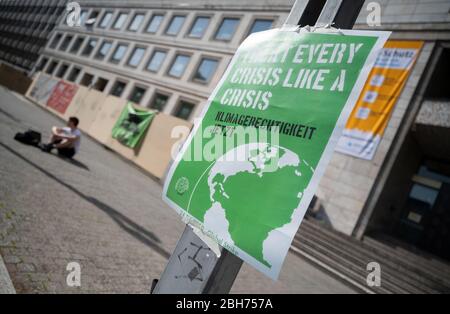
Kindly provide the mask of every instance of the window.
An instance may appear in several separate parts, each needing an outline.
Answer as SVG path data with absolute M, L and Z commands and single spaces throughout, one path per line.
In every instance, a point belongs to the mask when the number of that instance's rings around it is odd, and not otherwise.
M 96 82 L 94 86 L 93 85 L 93 89 L 97 90 L 101 92 L 103 92 L 105 88 L 109 81 L 103 78 L 99 77 Z
M 110 61 L 114 63 L 118 63 L 121 61 L 125 54 L 128 47 L 128 45 L 124 44 L 119 44 L 116 48 L 110 60 Z
M 49 59 L 44 57 L 44 58 L 41 59 L 37 67 L 36 66 L 36 71 L 38 72 L 43 70 L 47 64 L 49 60 Z
M 86 20 L 87 15 L 87 11 L 86 10 L 82 10 L 80 16 L 80 25 L 83 26 Z
M 215 35 L 215 39 L 218 40 L 223 40 L 227 41 L 231 40 L 235 32 L 239 22 L 239 19 L 235 18 L 224 18 L 222 22 Z
M 181 101 L 179 105 L 174 114 L 174 116 L 175 116 L 182 119 L 187 120 L 190 118 L 191 114 L 192 113 L 195 106 L 194 104 L 185 101 Z
M 253 33 L 267 30 L 271 28 L 272 28 L 273 21 L 271 20 L 260 19 L 256 19 L 253 23 L 253 24 L 248 34 L 249 35 Z
M 67 35 L 64 39 L 59 49 L 62 51 L 66 51 L 70 44 L 73 38 L 73 36 L 71 35 Z
M 185 16 L 176 16 L 172 17 L 171 21 L 165 32 L 167 35 L 171 35 L 174 36 L 178 34 L 181 29 L 183 25 L 185 20 Z
M 178 78 L 182 76 L 190 59 L 190 56 L 182 55 L 177 55 L 168 73 L 169 75 L 174 77 L 178 77 Z
M 105 58 L 109 51 L 112 45 L 112 43 L 108 41 L 104 41 L 98 50 L 95 56 L 95 58 L 99 60 L 103 60 Z
M 56 61 L 52 61 L 47 68 L 46 73 L 52 75 L 58 64 L 58 62 Z
M 84 37 L 78 37 L 74 42 L 70 50 L 70 53 L 77 54 L 82 45 L 85 39 Z
M 82 55 L 85 56 L 89 57 L 91 55 L 97 44 L 98 41 L 99 40 L 91 38 L 85 47 L 82 52 Z
M 116 96 L 117 97 L 121 97 L 122 94 L 126 86 L 126 83 L 120 81 L 116 81 L 110 91 L 110 95 Z
M 67 71 L 69 67 L 67 64 L 62 64 L 58 70 L 56 76 L 56 77 L 61 78 L 63 78 Z
M 92 84 L 94 76 L 92 74 L 86 73 L 85 73 L 82 78 L 82 81 L 81 79 L 80 85 L 88 87 Z
M 156 110 L 161 111 L 163 111 L 168 101 L 169 97 L 169 96 L 159 93 L 155 93 L 155 95 L 149 107 Z
M 209 82 L 211 78 L 215 72 L 218 64 L 218 61 L 213 59 L 203 58 L 201 61 L 193 78 L 196 81 L 205 82 Z
M 153 15 L 148 24 L 146 30 L 146 32 L 151 33 L 156 33 L 158 30 L 162 22 L 164 17 L 163 15 L 156 14 L 154 15 Z
M 97 19 L 98 15 L 99 15 L 99 11 L 92 11 L 92 12 L 89 17 L 89 20 L 96 19 Z M 93 22 L 92 24 L 94 24 Z
M 163 51 L 155 51 L 149 61 L 146 69 L 153 72 L 158 72 L 162 65 L 166 57 L 167 53 Z
M 135 86 L 131 93 L 130 94 L 128 100 L 129 100 L 137 104 L 139 104 L 143 97 L 146 91 L 146 89 L 141 87 Z
M 69 74 L 68 79 L 67 77 L 68 81 L 75 82 L 79 75 L 81 71 L 81 69 L 76 67 L 74 67 Z
M 111 12 L 105 12 L 99 25 L 99 28 L 106 28 L 109 24 L 111 20 L 113 13 Z
M 133 19 L 128 28 L 128 30 L 133 31 L 137 31 L 142 23 L 142 22 L 144 19 L 145 15 L 141 13 L 137 14 L 136 14 Z
M 189 37 L 197 38 L 201 38 L 204 34 L 209 24 L 210 20 L 210 18 L 208 17 L 197 17 L 195 20 L 195 21 L 191 28 L 189 33 Z
M 129 59 L 127 64 L 130 66 L 135 67 L 137 67 L 140 63 L 145 53 L 146 49 L 141 47 L 135 47 Z
M 51 43 L 50 46 L 51 49 L 55 49 L 58 45 L 62 38 L 62 34 L 58 33 L 59 34 L 56 34 Z
M 114 24 L 113 29 L 117 29 L 115 30 L 121 29 L 125 22 L 128 16 L 128 13 L 120 13 L 116 19 L 115 23 Z

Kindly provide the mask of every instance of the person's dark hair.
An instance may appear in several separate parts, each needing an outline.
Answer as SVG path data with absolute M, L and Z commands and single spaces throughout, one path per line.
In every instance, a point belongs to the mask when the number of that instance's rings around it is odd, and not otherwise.
M 69 117 L 69 121 L 71 122 L 76 126 L 78 126 L 79 123 L 79 119 L 76 117 Z

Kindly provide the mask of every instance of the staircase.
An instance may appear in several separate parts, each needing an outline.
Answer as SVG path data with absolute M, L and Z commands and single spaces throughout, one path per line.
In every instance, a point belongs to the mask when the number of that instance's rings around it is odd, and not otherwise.
M 450 293 L 450 264 L 425 256 L 413 253 L 401 248 L 388 245 L 367 237 L 362 241 L 327 228 L 310 219 L 305 219 L 293 241 L 291 251 L 325 270 L 359 291 L 367 293 L 377 293 L 390 294 L 394 293 L 405 294 L 414 293 L 418 294 L 429 293 Z M 369 262 L 378 262 L 381 267 L 381 287 L 369 287 L 365 281 L 370 271 L 365 270 Z

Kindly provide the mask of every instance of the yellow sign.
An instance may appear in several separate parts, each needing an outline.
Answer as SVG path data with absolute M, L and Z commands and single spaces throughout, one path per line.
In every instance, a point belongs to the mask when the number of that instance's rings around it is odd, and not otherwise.
M 372 159 L 386 127 L 396 102 L 405 84 L 411 69 L 423 45 L 423 41 L 388 41 L 380 53 L 366 83 L 354 108 L 336 148 L 337 151 L 368 160 Z

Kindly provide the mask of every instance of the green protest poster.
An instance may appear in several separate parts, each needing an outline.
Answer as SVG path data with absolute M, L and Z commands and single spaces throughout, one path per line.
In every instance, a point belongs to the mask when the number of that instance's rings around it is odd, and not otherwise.
M 239 48 L 222 79 L 210 97 L 200 120 L 195 123 L 195 127 L 170 168 L 163 192 L 163 199 L 180 214 L 185 222 L 195 226 L 220 245 L 272 278 L 277 279 L 286 255 L 331 156 L 345 124 L 380 50 L 389 36 L 389 32 L 316 30 L 312 32 L 292 27 L 255 33 L 248 37 Z
M 133 148 L 136 146 L 145 133 L 151 122 L 155 114 L 153 111 L 137 109 L 133 107 L 132 103 L 128 103 L 124 108 L 121 113 L 119 117 L 112 130 L 112 137 L 116 139 L 124 145 Z

